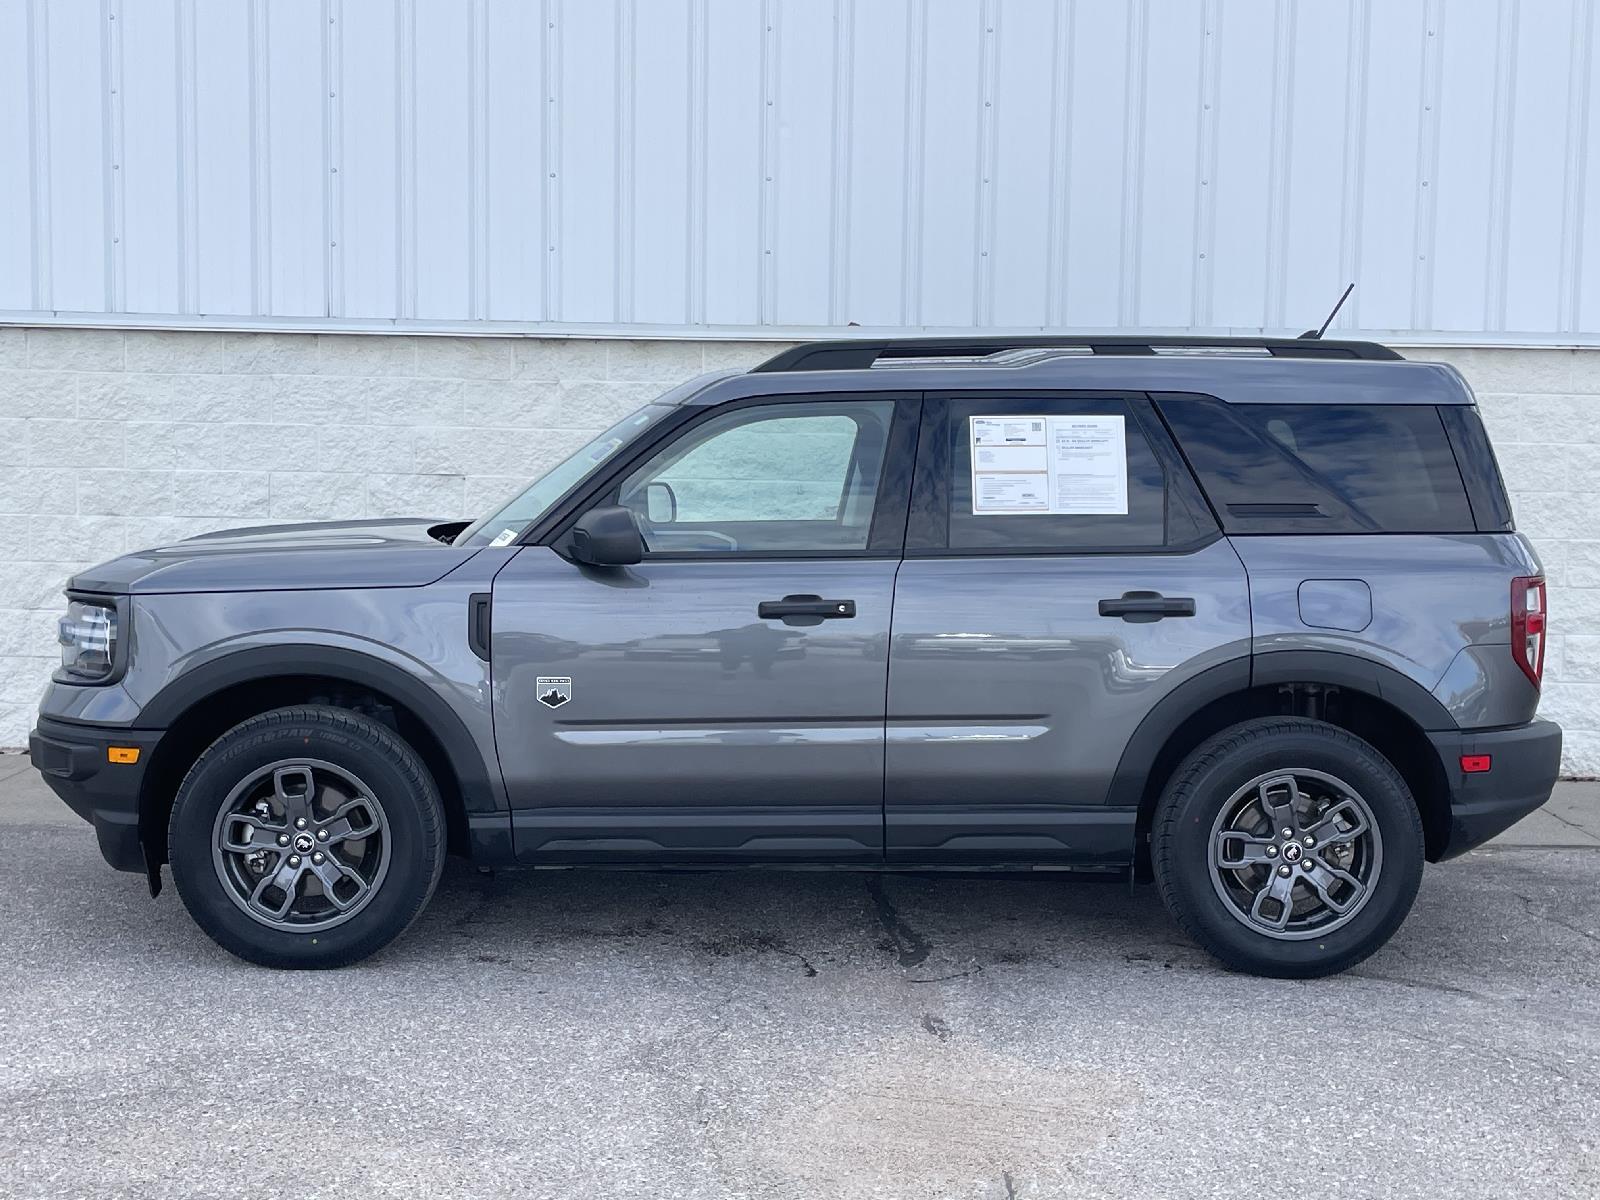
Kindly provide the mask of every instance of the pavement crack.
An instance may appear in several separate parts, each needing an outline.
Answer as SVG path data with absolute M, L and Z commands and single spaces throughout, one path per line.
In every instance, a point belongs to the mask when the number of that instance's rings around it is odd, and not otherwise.
M 892 902 L 886 897 L 881 879 L 875 876 L 869 876 L 866 883 L 867 891 L 873 902 L 877 918 L 896 952 L 900 966 L 909 968 L 919 965 L 927 959 L 931 950 L 931 945 L 901 918 Z
M 1012 1175 L 1007 1171 L 1002 1171 L 1002 1179 L 1005 1189 L 1006 1200 L 1016 1200 L 1017 1193 Z
M 1513 896 L 1522 902 L 1529 915 L 1575 934 L 1591 942 L 1600 943 L 1600 936 L 1574 925 L 1560 917 L 1551 914 L 1546 907 L 1531 897 L 1518 892 L 1512 892 Z
M 1592 832 L 1580 825 L 1563 817 L 1547 807 L 1542 810 L 1549 817 L 1587 837 L 1593 837 Z
M 968 970 L 944 976 L 926 979 L 910 979 L 905 982 L 913 984 L 925 984 L 945 982 L 977 975 L 982 973 L 984 969 L 983 964 L 976 964 Z
M 948 1023 L 942 1018 L 929 1013 L 924 1013 L 921 1019 L 921 1024 L 925 1031 L 932 1035 L 941 1042 L 947 1042 L 953 1033 Z

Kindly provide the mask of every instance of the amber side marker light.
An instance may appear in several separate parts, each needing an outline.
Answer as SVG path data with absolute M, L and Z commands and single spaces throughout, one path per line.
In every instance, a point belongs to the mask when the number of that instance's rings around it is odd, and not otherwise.
M 1492 763 L 1491 756 L 1486 754 L 1462 755 L 1460 759 L 1460 765 L 1463 772 L 1468 773 L 1482 773 L 1490 771 Z
M 107 751 L 107 761 L 114 764 L 137 764 L 141 752 L 139 747 L 128 747 L 108 746 Z

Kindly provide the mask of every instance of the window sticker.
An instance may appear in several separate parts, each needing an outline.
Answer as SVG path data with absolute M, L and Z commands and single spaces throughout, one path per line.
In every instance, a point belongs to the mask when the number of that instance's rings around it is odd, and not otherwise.
M 970 423 L 973 515 L 1034 514 L 1083 515 L 1128 515 L 1128 470 L 1123 415 L 1040 415 L 972 417 Z

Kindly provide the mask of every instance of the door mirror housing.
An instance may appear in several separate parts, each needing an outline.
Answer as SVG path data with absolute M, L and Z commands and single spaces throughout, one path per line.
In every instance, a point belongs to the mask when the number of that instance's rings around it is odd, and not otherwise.
M 593 566 L 620 566 L 636 564 L 642 561 L 646 548 L 635 514 L 630 509 L 620 506 L 609 506 L 593 509 L 583 515 L 573 527 L 570 540 L 572 557 L 578 562 Z

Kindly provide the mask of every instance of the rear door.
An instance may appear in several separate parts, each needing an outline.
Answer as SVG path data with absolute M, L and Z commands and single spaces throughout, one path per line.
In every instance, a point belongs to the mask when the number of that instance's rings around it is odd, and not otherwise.
M 885 813 L 887 856 L 904 862 L 1126 862 L 1132 845 L 1133 812 L 1107 809 L 1108 787 L 1128 740 L 1153 705 L 1179 683 L 1216 664 L 1249 661 L 1250 619 L 1246 576 L 1145 396 L 1102 393 L 930 394 L 925 403 L 906 553 L 896 584 L 888 695 Z

